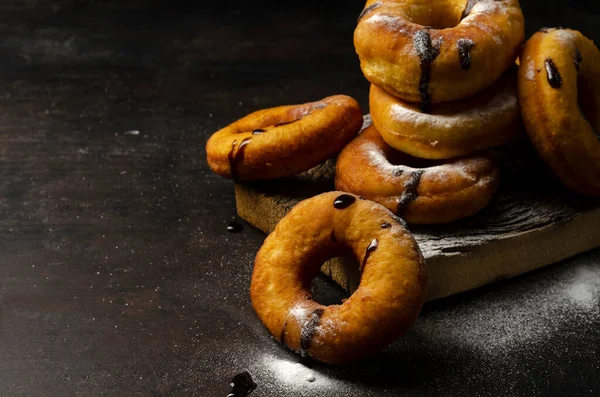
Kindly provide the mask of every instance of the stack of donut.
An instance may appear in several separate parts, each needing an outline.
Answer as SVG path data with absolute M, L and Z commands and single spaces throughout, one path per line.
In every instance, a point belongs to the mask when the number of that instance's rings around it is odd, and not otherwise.
M 518 0 L 478 1 L 451 0 L 417 1 L 369 0 L 359 18 L 354 40 L 363 73 L 370 83 L 370 107 L 373 126 L 350 143 L 339 156 L 336 171 L 336 188 L 358 194 L 382 204 L 409 223 L 418 224 L 444 223 L 467 217 L 479 211 L 489 203 L 499 184 L 499 169 L 488 150 L 509 142 L 521 131 L 516 78 L 516 61 L 524 36 L 524 20 Z
M 296 352 L 329 363 L 342 363 L 372 354 L 401 336 L 415 321 L 426 297 L 427 273 L 422 253 L 403 220 L 415 224 L 443 223 L 470 216 L 487 205 L 498 187 L 499 169 L 489 149 L 510 142 L 524 127 L 541 157 L 567 187 L 581 194 L 600 196 L 600 54 L 594 44 L 578 32 L 566 29 L 541 29 L 521 48 L 524 37 L 524 19 L 517 0 L 369 0 L 360 16 L 355 34 L 355 45 L 365 77 L 371 82 L 370 105 L 373 124 L 359 134 L 364 117 L 356 100 L 339 94 L 316 102 L 257 111 L 214 133 L 206 144 L 208 164 L 218 174 L 236 181 L 267 180 L 299 174 L 338 154 L 334 191 L 302 201 L 284 217 L 265 241 L 256 258 L 251 287 L 252 307 L 275 339 Z M 311 300 L 310 283 L 326 259 L 351 254 L 360 262 L 361 283 L 352 296 L 340 305 L 325 306 Z

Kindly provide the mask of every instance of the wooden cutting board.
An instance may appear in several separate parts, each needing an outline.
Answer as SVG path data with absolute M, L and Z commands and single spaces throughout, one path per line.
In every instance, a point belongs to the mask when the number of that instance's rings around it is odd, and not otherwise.
M 600 246 L 600 200 L 577 196 L 567 191 L 551 174 L 526 141 L 497 152 L 502 169 L 502 181 L 498 193 L 487 208 L 468 219 L 444 225 L 410 227 L 425 256 L 429 272 L 429 301 L 434 300 L 479 287 L 492 282 L 516 276 L 562 260 Z M 237 211 L 240 217 L 264 232 L 269 234 L 281 218 L 300 201 L 324 192 L 334 190 L 334 160 L 332 159 L 296 177 L 272 181 L 235 185 Z M 322 271 L 348 292 L 356 290 L 360 279 L 358 264 L 354 258 L 335 258 L 323 264 Z M 365 116 L 365 127 L 370 123 L 370 118 Z

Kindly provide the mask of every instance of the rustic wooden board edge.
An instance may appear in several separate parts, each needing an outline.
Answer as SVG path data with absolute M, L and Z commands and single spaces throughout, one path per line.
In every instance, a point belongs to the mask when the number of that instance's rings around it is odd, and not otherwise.
M 600 207 L 576 215 L 562 222 L 499 239 L 480 246 L 469 247 L 469 251 L 426 257 L 429 273 L 429 289 L 428 302 L 480 287 L 491 283 L 520 275 L 569 258 L 600 246 Z M 275 219 L 280 219 L 292 208 L 286 200 L 278 200 L 277 196 L 265 195 L 246 185 L 236 184 L 235 189 L 236 201 L 238 213 L 241 218 L 265 233 L 270 233 L 276 226 Z M 360 278 L 356 261 L 352 259 L 334 258 L 323 265 L 322 272 L 347 291 L 352 291 L 357 288 Z M 266 211 L 274 212 L 271 217 L 260 216 Z M 456 281 L 451 284 L 447 283 L 448 278 L 452 278 Z M 573 239 L 573 234 L 579 238 Z M 260 196 L 260 200 L 255 199 Z

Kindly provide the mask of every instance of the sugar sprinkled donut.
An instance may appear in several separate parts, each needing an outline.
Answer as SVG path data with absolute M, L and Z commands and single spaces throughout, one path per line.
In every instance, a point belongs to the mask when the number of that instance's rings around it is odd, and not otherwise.
M 524 38 L 524 19 L 518 0 L 438 0 L 434 1 L 412 0 L 369 0 L 360 16 L 354 36 L 354 42 L 364 75 L 371 83 L 380 87 L 389 93 L 408 102 L 419 103 L 423 112 L 428 112 L 432 103 L 451 101 L 471 96 L 488 87 L 502 75 L 515 61 Z
M 394 148 L 417 157 L 432 159 L 445 159 L 467 155 L 474 152 L 500 146 L 516 138 L 520 134 L 524 135 L 518 99 L 516 72 L 512 72 L 503 76 L 489 88 L 473 97 L 457 101 L 433 105 L 430 114 L 423 113 L 419 106 L 398 99 L 376 86 L 371 85 L 370 98 L 371 115 L 374 124 L 386 142 Z
M 479 153 L 460 158 L 435 163 L 414 158 L 395 150 L 385 143 L 373 125 L 365 130 L 348 145 L 340 154 L 337 161 L 335 183 L 336 189 L 353 193 L 374 201 L 380 203 L 411 224 L 431 224 L 444 223 L 468 217 L 487 206 L 499 186 L 499 168 L 490 153 Z
M 362 126 L 363 118 L 359 104 L 352 98 L 342 95 L 335 95 L 316 102 L 299 105 L 284 106 L 257 111 L 248 115 L 213 134 L 208 141 L 206 147 L 208 164 L 214 172 L 224 177 L 239 180 L 271 179 L 295 175 L 309 169 L 334 156 L 353 138 Z
M 579 32 L 568 29 L 542 29 L 527 42 L 523 51 L 519 73 L 519 92 L 523 119 L 528 133 L 534 145 L 542 158 L 566 186 L 579 193 L 590 195 L 600 195 L 600 94 L 600 53 L 596 46 Z
M 423 256 L 411 233 L 403 226 L 402 222 L 383 206 L 342 192 L 329 192 L 308 199 L 295 206 L 279 223 L 265 241 L 256 257 L 250 292 L 253 307 L 260 319 L 275 338 L 292 350 L 326 363 L 344 363 L 375 353 L 402 335 L 416 320 L 426 296 L 427 275 Z M 329 258 L 354 254 L 361 265 L 361 280 L 358 288 L 343 304 L 324 306 L 311 299 L 310 287 L 312 278 L 318 274 L 322 263 Z

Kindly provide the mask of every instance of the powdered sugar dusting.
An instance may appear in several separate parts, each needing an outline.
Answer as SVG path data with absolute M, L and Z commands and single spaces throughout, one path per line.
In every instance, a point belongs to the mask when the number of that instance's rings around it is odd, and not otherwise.
M 302 324 L 307 320 L 309 312 L 307 309 L 299 305 L 296 306 L 290 310 L 289 315 L 290 316 L 294 317 L 298 324 Z
M 498 12 L 506 14 L 507 12 L 507 6 L 504 1 L 488 0 L 480 1 L 474 5 L 470 15 L 495 13 Z
M 568 269 L 573 276 L 558 284 L 553 277 L 546 277 L 525 286 L 528 290 L 519 290 L 520 286 L 509 287 L 498 292 L 495 297 L 483 298 L 469 304 L 453 307 L 443 312 L 436 312 L 423 316 L 418 322 L 415 332 L 441 346 L 458 346 L 482 354 L 494 356 L 501 352 L 520 349 L 526 345 L 538 343 L 542 344 L 552 336 L 558 334 L 576 320 L 580 324 L 584 319 L 595 324 L 600 323 L 600 264 L 592 265 L 580 264 L 574 268 Z M 562 269 L 555 269 L 557 273 L 566 272 Z
M 404 20 L 396 16 L 387 15 L 383 14 L 372 14 L 371 16 L 367 16 L 365 20 L 366 22 L 381 25 L 389 30 L 393 30 L 400 33 L 404 33 L 407 31 L 403 27 L 408 23 Z
M 532 59 L 528 61 L 526 66 L 524 66 L 526 69 L 526 74 L 525 76 L 527 80 L 534 80 L 535 78 L 535 65 L 533 59 Z
M 292 390 L 305 392 L 307 396 L 314 395 L 318 392 L 337 390 L 344 387 L 344 382 L 340 380 L 329 377 L 321 371 L 313 369 L 305 365 L 301 362 L 293 361 L 286 357 L 282 357 L 266 354 L 264 354 L 252 370 L 252 372 L 257 374 L 260 379 L 267 380 L 262 385 L 262 390 L 269 389 L 269 383 L 277 384 L 279 388 L 283 386 Z
M 427 114 L 408 107 L 395 104 L 391 107 L 391 112 L 393 117 L 405 123 L 424 128 L 430 128 L 447 130 L 451 133 L 462 128 L 466 125 L 471 124 L 473 119 L 484 119 L 489 118 L 491 114 L 497 113 L 499 110 L 504 111 L 517 108 L 517 98 L 514 92 L 509 89 L 505 89 L 496 95 L 488 102 L 474 108 L 467 109 L 462 112 L 453 114 Z
M 562 29 L 555 31 L 552 33 L 552 37 L 557 40 L 561 41 L 562 46 L 563 45 L 572 44 L 577 38 L 577 34 L 573 31 L 571 30 Z

